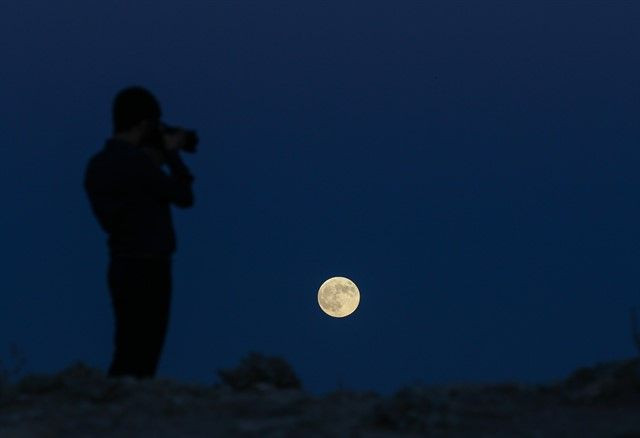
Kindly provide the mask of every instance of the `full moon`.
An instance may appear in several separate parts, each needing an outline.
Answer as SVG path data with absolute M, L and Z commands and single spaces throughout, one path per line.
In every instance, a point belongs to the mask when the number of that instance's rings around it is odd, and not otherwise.
M 321 309 L 327 314 L 333 317 L 344 317 L 349 315 L 355 311 L 359 304 L 360 298 L 360 294 L 358 289 L 354 282 L 344 277 L 334 277 L 325 281 L 320 287 L 318 293 L 318 302 Z

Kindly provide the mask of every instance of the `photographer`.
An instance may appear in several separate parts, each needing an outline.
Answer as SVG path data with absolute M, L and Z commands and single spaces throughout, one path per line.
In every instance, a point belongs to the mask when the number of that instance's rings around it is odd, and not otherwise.
M 149 91 L 141 87 L 129 87 L 119 92 L 114 99 L 112 110 L 114 134 L 106 143 L 103 149 L 91 157 L 85 172 L 84 185 L 93 212 L 102 228 L 108 234 L 109 263 L 107 273 L 108 285 L 115 316 L 115 348 L 108 376 L 130 375 L 140 378 L 155 376 L 167 329 L 172 289 L 171 258 L 176 249 L 176 241 L 172 221 L 170 203 L 185 209 L 194 205 L 192 186 L 194 178 L 180 158 L 179 149 L 194 153 L 197 140 L 195 132 L 166 126 L 161 121 L 161 106 Z M 164 163 L 169 167 L 170 175 L 163 170 Z

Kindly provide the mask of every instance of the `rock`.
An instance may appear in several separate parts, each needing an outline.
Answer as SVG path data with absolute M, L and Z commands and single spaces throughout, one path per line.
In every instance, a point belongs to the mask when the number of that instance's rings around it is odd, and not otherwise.
M 372 425 L 382 428 L 399 432 L 427 433 L 434 429 L 446 429 L 452 425 L 453 417 L 448 403 L 442 400 L 434 401 L 428 389 L 420 386 L 402 388 L 391 399 L 381 401 L 375 406 L 371 420 Z
M 217 370 L 222 381 L 233 389 L 242 391 L 246 390 L 263 391 L 267 391 L 271 388 L 282 389 L 292 388 L 297 389 L 301 388 L 300 381 L 289 364 L 283 359 L 279 357 L 268 357 L 258 353 L 252 352 L 245 358 L 241 362 L 236 368 L 228 370 Z
M 631 399 L 640 400 L 640 360 L 633 359 L 600 364 L 590 367 L 583 367 L 572 373 L 559 387 L 569 402 L 580 403 L 592 403 Z

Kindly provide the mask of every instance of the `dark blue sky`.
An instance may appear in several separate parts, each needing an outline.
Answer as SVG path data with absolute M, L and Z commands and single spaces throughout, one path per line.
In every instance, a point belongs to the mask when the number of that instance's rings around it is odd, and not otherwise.
M 310 391 L 325 392 L 338 386 L 387 392 L 414 381 L 433 383 L 466 380 L 539 380 L 560 378 L 577 366 L 634 355 L 629 326 L 628 307 L 639 304 L 640 208 L 639 202 L 640 6 L 634 2 L 535 1 L 525 2 L 343 2 L 253 1 L 56 2 L 40 1 L 4 2 L 0 9 L 0 147 L 3 157 L 1 234 L 3 283 L 0 310 L 0 352 L 14 341 L 27 353 L 29 371 L 55 372 L 77 359 L 106 370 L 110 359 L 113 323 L 106 281 L 106 240 L 91 212 L 81 184 L 85 165 L 110 134 L 110 105 L 114 94 L 125 85 L 140 84 L 154 91 L 163 105 L 165 120 L 197 129 L 202 140 L 198 154 L 184 158 L 196 176 L 194 209 L 173 211 L 178 237 L 171 322 L 159 375 L 213 383 L 216 369 L 233 366 L 251 350 L 286 357 Z M 317 287 L 334 274 L 349 277 L 361 287 L 361 306 L 351 317 L 335 320 L 321 313 L 316 302 Z

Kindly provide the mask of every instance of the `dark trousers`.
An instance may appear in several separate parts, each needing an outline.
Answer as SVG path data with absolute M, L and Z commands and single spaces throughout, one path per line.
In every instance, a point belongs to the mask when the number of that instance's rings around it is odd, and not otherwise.
M 112 256 L 109 261 L 108 278 L 111 300 L 115 316 L 115 349 L 108 373 L 110 377 L 128 375 L 140 378 L 154 377 L 163 347 L 167 330 L 170 306 L 172 281 L 170 258 L 140 258 Z

